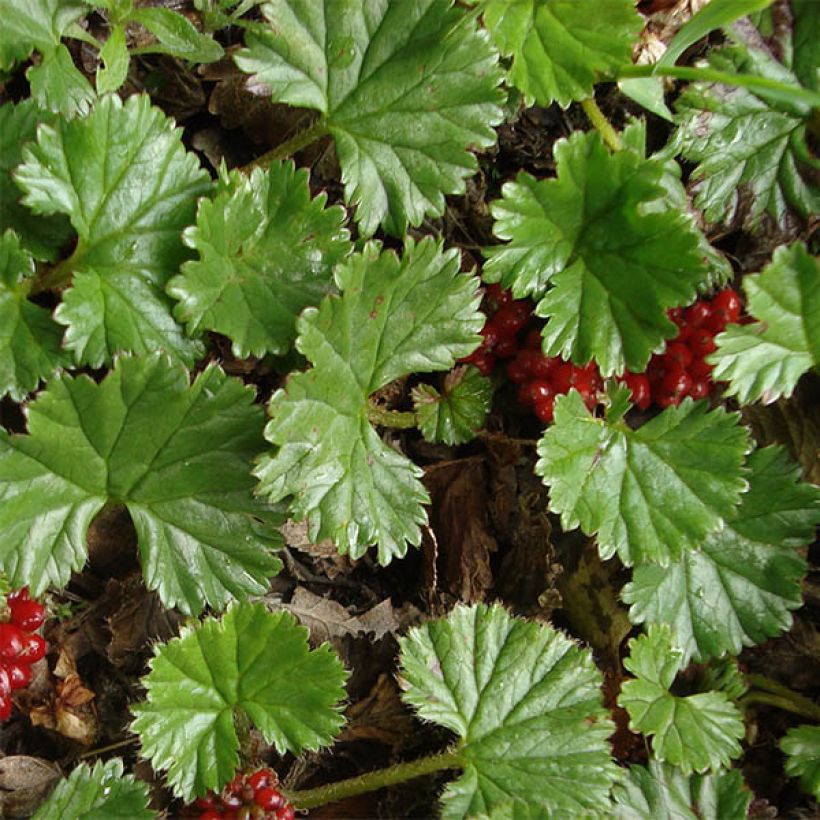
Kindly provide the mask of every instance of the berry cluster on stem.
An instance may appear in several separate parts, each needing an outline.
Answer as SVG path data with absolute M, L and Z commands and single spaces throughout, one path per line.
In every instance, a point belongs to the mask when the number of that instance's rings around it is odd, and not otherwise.
M 238 773 L 219 795 L 211 792 L 205 797 L 197 799 L 194 806 L 199 810 L 198 820 L 294 820 L 295 814 L 293 806 L 289 804 L 278 788 L 278 778 L 275 772 L 267 767 L 250 773 Z

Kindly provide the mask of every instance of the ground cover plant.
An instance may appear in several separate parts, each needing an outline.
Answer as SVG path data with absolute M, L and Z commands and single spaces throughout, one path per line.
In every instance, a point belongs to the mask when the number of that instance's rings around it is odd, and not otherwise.
M 816 528 L 820 520 L 820 265 L 816 256 L 820 5 L 812 0 L 323 0 L 191 0 L 0 0 L 0 711 L 0 797 L 4 816 L 261 818 L 328 817 L 544 818 L 548 817 L 719 818 L 814 816 L 820 796 Z

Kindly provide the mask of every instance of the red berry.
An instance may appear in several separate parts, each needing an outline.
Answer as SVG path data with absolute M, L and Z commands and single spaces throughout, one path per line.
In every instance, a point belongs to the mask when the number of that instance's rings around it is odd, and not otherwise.
M 551 382 L 557 394 L 566 394 L 569 390 L 573 383 L 574 369 L 571 363 L 560 363 L 553 371 L 551 375 Z
M 10 695 L 6 694 L 7 695 L 0 695 L 0 721 L 6 720 L 10 716 L 12 709 L 12 701 Z
M 678 366 L 669 368 L 661 383 L 661 390 L 662 394 L 668 394 L 682 398 L 687 394 L 692 385 L 692 381 L 691 376 L 683 369 Z
M 674 322 L 678 327 L 683 327 L 685 319 L 684 316 L 684 309 L 681 307 L 675 307 L 677 308 L 672 308 L 667 311 L 667 314 L 670 320 Z
M 713 367 L 701 358 L 695 358 L 688 369 L 690 374 L 694 380 L 710 380 Z
M 719 292 L 712 301 L 711 306 L 714 313 L 721 314 L 724 324 L 738 322 L 741 312 L 741 301 L 739 295 L 731 287 Z
M 256 804 L 267 811 L 274 811 L 284 806 L 285 801 L 280 792 L 276 788 L 267 787 L 256 792 L 255 799 Z
M 0 697 L 4 697 L 9 696 L 12 689 L 10 673 L 5 665 L 0 664 Z
M 531 372 L 534 378 L 539 379 L 546 379 L 550 378 L 553 371 L 560 362 L 558 358 L 547 357 L 538 352 L 531 365 Z
M 647 409 L 651 402 L 651 393 L 649 380 L 645 374 L 635 374 L 627 371 L 622 378 L 622 382 L 630 389 L 632 396 L 632 402 L 641 409 Z
M 527 381 L 530 377 L 530 372 L 525 360 L 519 352 L 518 356 L 506 365 L 506 372 L 509 379 L 516 384 L 521 384 Z
M 214 809 L 216 806 L 216 797 L 210 790 L 206 796 L 197 798 L 194 802 L 195 807 L 203 810 Z
M 703 358 L 707 355 L 715 350 L 716 346 L 712 332 L 705 328 L 697 328 L 691 335 L 687 343 L 695 358 Z
M 532 404 L 533 400 L 530 388 L 532 382 L 526 381 L 519 384 L 516 394 L 519 405 L 526 407 Z
M 24 637 L 21 656 L 30 665 L 40 660 L 45 656 L 46 650 L 46 642 L 39 634 L 29 634 Z
M 536 350 L 541 350 L 542 348 L 543 339 L 540 330 L 536 329 L 532 329 L 527 334 L 525 342 L 525 348 Z
M 276 812 L 276 820 L 295 820 L 295 811 L 293 807 L 288 805 Z
M 11 621 L 25 631 L 35 631 L 41 626 L 45 619 L 45 607 L 37 601 L 27 600 L 18 600 L 10 603 L 10 609 Z
M 14 690 L 24 688 L 30 683 L 32 675 L 31 667 L 28 663 L 12 662 L 7 666 L 11 689 Z
M 554 400 L 556 396 L 556 392 L 553 386 L 549 382 L 541 380 L 536 380 L 529 383 L 529 388 L 531 399 L 536 405 L 540 402 L 545 402 L 548 398 Z
M 693 354 L 691 350 L 687 345 L 680 342 L 671 342 L 668 346 L 664 354 L 665 360 L 674 362 L 678 364 L 684 369 L 688 368 L 693 359 Z
M 708 397 L 710 390 L 709 382 L 705 380 L 694 380 L 689 391 L 689 395 L 696 400 Z
M 480 348 L 461 360 L 465 363 L 474 365 L 480 372 L 483 376 L 489 376 L 493 371 L 495 363 L 495 357 L 492 353 Z
M 685 323 L 691 327 L 699 327 L 705 324 L 711 316 L 712 310 L 708 303 L 702 301 L 698 301 L 686 309 L 684 316 Z
M 509 358 L 515 355 L 518 350 L 518 343 L 515 336 L 505 336 L 498 342 L 494 349 L 494 352 L 497 357 L 502 359 Z
M 25 586 L 17 590 L 10 592 L 6 597 L 6 601 L 9 606 L 13 603 L 17 601 L 29 600 L 29 590 L 27 586 Z
M 9 660 L 13 660 L 19 657 L 23 651 L 24 647 L 24 634 L 17 625 L 10 623 L 0 623 L 0 657 Z
M 500 307 L 496 314 L 494 315 L 493 320 L 502 336 L 512 336 L 518 333 L 527 323 L 531 316 L 531 308 L 529 303 L 522 300 L 511 302 Z
M 248 785 L 255 791 L 272 786 L 277 782 L 276 776 L 272 770 L 268 768 L 262 768 L 252 774 L 248 778 Z
M 513 301 L 513 296 L 510 290 L 503 289 L 499 283 L 494 283 L 487 286 L 486 291 L 487 300 L 499 306 L 505 305 Z
M 223 820 L 224 816 L 221 812 L 215 809 L 207 809 L 198 815 L 198 820 Z
M 661 393 L 654 398 L 659 407 L 665 409 L 671 406 L 676 406 L 680 404 L 683 397 L 675 394 Z
M 551 422 L 553 420 L 555 400 L 555 396 L 550 397 L 546 397 L 534 403 L 534 411 L 539 420 L 546 424 Z

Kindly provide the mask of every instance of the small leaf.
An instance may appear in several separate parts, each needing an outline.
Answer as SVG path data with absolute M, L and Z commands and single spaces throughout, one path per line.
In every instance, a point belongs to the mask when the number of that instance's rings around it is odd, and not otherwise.
M 630 766 L 626 777 L 613 788 L 614 807 L 612 816 L 621 820 L 746 820 L 748 808 L 754 795 L 745 784 L 740 771 L 721 771 L 708 775 L 691 774 L 687 777 L 677 767 L 658 762 L 653 757 L 647 766 Z
M 789 611 L 802 605 L 801 582 L 807 566 L 798 550 L 813 540 L 815 526 L 820 523 L 820 492 L 810 484 L 797 482 L 798 472 L 780 448 L 770 447 L 756 451 L 748 458 L 749 490 L 742 497 L 740 506 L 726 517 L 725 525 L 708 536 L 699 550 L 687 551 L 681 559 L 664 568 L 649 565 L 637 567 L 622 596 L 631 605 L 630 618 L 634 623 L 667 623 L 674 629 L 674 645 L 683 650 L 685 659 L 706 660 L 726 653 L 738 655 L 744 646 L 751 646 L 790 628 L 792 619 Z
M 592 14 L 589 6 L 576 0 L 490 0 L 484 8 L 484 22 L 499 50 L 506 56 L 512 56 L 512 66 L 509 76 L 513 84 L 522 91 L 529 106 L 534 101 L 545 107 L 556 101 L 565 109 L 572 102 L 591 96 L 595 82 L 611 78 L 620 66 L 631 61 L 632 47 L 643 23 L 632 0 L 610 0 L 597 4 Z
M 132 707 L 135 718 L 131 729 L 140 737 L 142 752 L 156 770 L 166 769 L 168 782 L 176 795 L 186 801 L 211 789 L 218 791 L 233 777 L 239 762 L 235 721 L 242 713 L 280 753 L 313 750 L 329 745 L 344 722 L 340 707 L 346 674 L 340 662 L 328 644 L 309 650 L 308 632 L 287 613 L 269 613 L 262 604 L 239 603 L 230 607 L 220 621 L 209 617 L 169 643 L 157 646 L 149 674 L 143 678 L 148 700 Z
M 428 622 L 400 640 L 404 700 L 416 709 L 420 717 L 456 732 L 460 739 L 456 749 L 465 769 L 460 778 L 447 786 L 442 799 L 442 817 L 450 819 L 487 814 L 492 817 L 527 817 L 513 808 L 516 801 L 532 807 L 532 817 L 581 815 L 608 807 L 608 792 L 617 775 L 607 740 L 614 727 L 602 704 L 601 677 L 588 652 L 548 625 L 512 618 L 502 607 L 479 605 L 471 607 L 458 606 L 444 619 Z
M 189 333 L 195 336 L 208 328 L 231 338 L 234 355 L 241 357 L 285 354 L 295 338 L 295 319 L 304 307 L 317 304 L 332 288 L 332 267 L 352 249 L 344 225 L 345 213 L 341 207 L 324 208 L 326 194 L 310 199 L 307 169 L 295 170 L 293 163 L 275 163 L 265 172 L 257 168 L 249 177 L 233 172 L 227 184 L 213 200 L 204 199 L 200 202 L 196 227 L 185 231 L 185 243 L 199 252 L 200 259 L 184 263 L 181 275 L 171 279 L 166 290 L 181 302 L 174 311 L 178 319 L 187 323 Z
M 98 367 L 111 361 L 114 353 L 123 350 L 149 354 L 159 347 L 190 366 L 202 351 L 202 345 L 186 339 L 170 315 L 171 301 L 162 288 L 187 255 L 181 240 L 181 230 L 193 221 L 196 198 L 208 190 L 209 181 L 195 156 L 187 153 L 171 120 L 151 104 L 147 95 L 133 95 L 124 104 L 115 94 L 101 98 L 88 118 L 57 121 L 53 127 L 41 126 L 36 141 L 23 150 L 24 164 L 18 168 L 14 178 L 26 194 L 23 203 L 38 214 L 67 213 L 79 237 L 77 249 L 61 266 L 76 274 L 81 292 L 73 295 L 69 288 L 54 318 L 69 327 L 65 345 L 74 352 L 78 363 Z
M 485 317 L 478 309 L 479 298 L 474 277 L 460 273 L 457 252 L 443 252 L 440 245 L 428 238 L 416 244 L 409 238 L 402 259 L 371 244 L 336 268 L 336 281 L 343 294 L 326 297 L 317 309 L 307 308 L 297 322 L 297 347 L 314 365 L 311 370 L 293 375 L 271 399 L 265 436 L 277 449 L 261 460 L 254 473 L 260 480 L 260 491 L 274 502 L 291 497 L 290 513 L 295 520 L 307 518 L 312 543 L 329 537 L 341 551 L 359 559 L 373 543 L 378 544 L 378 558 L 383 565 L 406 552 L 408 543 L 419 544 L 428 496 L 419 480 L 422 470 L 379 438 L 368 419 L 368 396 L 406 373 L 449 370 L 457 359 L 470 353 L 480 341 L 478 334 Z
M 7 395 L 20 402 L 27 393 L 35 389 L 41 379 L 46 379 L 63 363 L 65 358 L 60 346 L 62 330 L 51 318 L 49 311 L 27 300 L 28 287 L 34 272 L 34 261 L 20 246 L 19 238 L 13 231 L 9 230 L 0 236 L 0 397 Z
M 95 96 L 94 90 L 86 77 L 75 65 L 72 57 L 66 46 L 61 43 L 54 48 L 43 52 L 41 64 L 30 67 L 25 74 L 29 82 L 32 97 L 38 105 L 45 109 L 66 115 L 83 114 L 87 113 Z
M 165 53 L 197 63 L 211 63 L 224 57 L 224 49 L 209 35 L 200 33 L 186 17 L 168 8 L 158 7 L 143 7 L 134 10 L 129 19 L 141 24 L 157 37 L 161 45 L 149 47 L 152 52 Z
M 491 405 L 493 390 L 491 381 L 481 375 L 476 368 L 468 366 L 458 368 L 445 378 L 443 390 L 441 394 L 432 386 L 423 383 L 412 390 L 412 395 L 420 431 L 426 440 L 432 442 L 442 442 L 449 445 L 461 444 L 473 439 L 476 433 L 483 425 Z
M 743 457 L 748 448 L 748 434 L 735 415 L 718 408 L 709 412 L 707 403 L 685 399 L 680 406 L 667 409 L 635 431 L 623 424 L 593 418 L 579 394 L 574 390 L 556 402 L 554 422 L 539 442 L 536 471 L 550 488 L 550 510 L 560 514 L 564 530 L 580 527 L 588 536 L 596 533 L 601 556 L 606 559 L 617 553 L 626 566 L 650 562 L 666 566 L 697 546 L 733 512 L 747 486 L 742 473 Z
M 86 529 L 105 503 L 126 505 L 135 526 L 146 585 L 158 591 L 163 604 L 196 614 L 206 606 L 223 609 L 233 597 L 265 592 L 267 579 L 282 565 L 269 551 L 282 543 L 270 526 L 275 520 L 271 509 L 252 497 L 251 461 L 262 447 L 262 411 L 253 402 L 253 392 L 212 364 L 189 385 L 187 371 L 158 354 L 148 358 L 122 358 L 99 385 L 86 376 L 56 376 L 27 408 L 29 435 L 0 435 L 0 566 L 15 586 L 29 585 L 37 595 L 50 584 L 62 586 L 86 562 Z
M 0 29 L 0 70 L 6 71 L 11 68 L 15 60 L 25 60 L 34 48 L 44 53 L 53 51 L 60 42 L 60 38 L 69 26 L 85 14 L 88 10 L 82 3 L 71 0 L 0 0 L 0 20 L 4 21 Z
M 816 726 L 803 725 L 789 730 L 780 742 L 780 748 L 787 757 L 785 764 L 785 772 L 792 777 L 799 777 L 802 788 L 816 800 L 820 800 L 820 727 Z
M 248 29 L 245 49 L 235 57 L 237 65 L 271 90 L 274 101 L 319 110 L 335 141 L 347 202 L 355 206 L 360 232 L 369 237 L 381 224 L 388 232 L 402 237 L 409 225 L 418 226 L 425 216 L 440 216 L 445 209 L 444 195 L 464 193 L 465 179 L 478 167 L 469 147 L 485 148 L 496 142 L 493 127 L 501 121 L 503 95 L 498 87 L 502 76 L 487 34 L 449 0 L 379 3 L 353 9 L 347 0 L 328 0 L 320 6 L 303 0 L 274 0 L 261 7 L 268 24 Z
M 11 177 L 12 172 L 20 162 L 24 144 L 35 138 L 38 123 L 53 123 L 56 117 L 53 113 L 41 110 L 30 99 L 18 104 L 6 103 L 0 107 L 0 204 L 0 233 L 11 227 L 19 237 L 22 247 L 31 253 L 37 259 L 53 261 L 57 258 L 58 249 L 68 241 L 72 234 L 69 222 L 62 214 L 49 217 L 36 216 L 19 202 L 22 193 Z
M 714 364 L 713 379 L 730 381 L 725 394 L 736 396 L 741 405 L 762 399 L 767 405 L 782 396 L 791 396 L 799 377 L 807 370 L 820 363 L 820 262 L 809 254 L 803 243 L 777 248 L 770 263 L 760 274 L 743 277 L 743 285 L 747 298 L 749 312 L 759 321 L 750 325 L 731 325 L 715 339 L 719 348 L 708 359 Z
M 648 633 L 630 641 L 630 657 L 624 660 L 624 666 L 637 677 L 623 683 L 617 703 L 629 712 L 630 728 L 652 738 L 652 748 L 656 758 L 681 768 L 684 774 L 720 769 L 743 752 L 738 741 L 745 735 L 742 715 L 724 693 L 714 691 L 682 697 L 675 696 L 668 690 L 682 664 L 683 653 L 673 647 L 673 637 L 669 626 L 651 624 Z
M 111 31 L 100 52 L 100 57 L 104 64 L 103 68 L 98 68 L 96 78 L 97 94 L 115 91 L 124 83 L 127 77 L 130 61 L 130 57 L 127 46 L 125 31 L 122 26 L 115 26 Z
M 67 778 L 59 782 L 56 788 L 34 814 L 32 820 L 112 820 L 119 818 L 130 820 L 150 820 L 156 816 L 148 807 L 149 796 L 146 784 L 136 780 L 129 774 L 124 774 L 122 759 L 114 758 L 104 763 L 99 761 L 91 768 L 84 764 L 77 765 Z
M 618 88 L 625 95 L 652 113 L 672 123 L 674 118 L 665 101 L 663 79 L 659 77 L 644 77 L 640 78 L 625 79 L 618 82 Z
M 684 209 L 668 201 L 665 162 L 643 159 L 634 149 L 609 153 L 596 133 L 578 133 L 556 144 L 557 179 L 537 180 L 524 171 L 502 188 L 503 198 L 491 204 L 495 235 L 508 244 L 487 248 L 483 279 L 511 288 L 517 299 L 528 295 L 539 301 L 536 313 L 549 319 L 543 331 L 545 353 L 583 364 L 594 358 L 605 376 L 628 369 L 641 373 L 651 355 L 678 331 L 665 314 L 666 309 L 693 301 L 705 274 L 698 233 Z

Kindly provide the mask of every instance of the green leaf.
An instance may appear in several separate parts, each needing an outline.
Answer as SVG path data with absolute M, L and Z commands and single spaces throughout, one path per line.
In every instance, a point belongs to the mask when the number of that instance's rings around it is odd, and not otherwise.
M 716 29 L 726 27 L 740 18 L 770 6 L 775 0 L 724 0 L 720 3 L 708 4 L 704 6 L 681 27 L 670 42 L 665 53 L 657 62 L 656 66 L 672 66 L 687 49 Z
M 136 780 L 129 774 L 124 774 L 122 759 L 114 758 L 104 763 L 99 760 L 92 768 L 84 764 L 77 765 L 68 777 L 60 781 L 54 790 L 34 814 L 32 820 L 112 820 L 150 820 L 156 816 L 148 807 L 149 796 L 146 784 Z
M 809 254 L 804 244 L 798 242 L 790 246 L 781 246 L 775 252 L 771 262 L 760 274 L 743 277 L 748 310 L 758 321 L 748 325 L 731 325 L 715 339 L 719 348 L 708 358 L 715 366 L 713 376 L 715 380 L 730 381 L 725 395 L 736 396 L 741 405 L 760 400 L 768 405 L 782 396 L 790 396 L 802 374 L 820 362 L 820 262 Z
M 802 605 L 801 581 L 807 566 L 799 550 L 813 540 L 815 526 L 820 523 L 820 491 L 808 484 L 798 482 L 798 470 L 779 447 L 771 447 L 755 451 L 749 458 L 749 491 L 743 495 L 740 506 L 726 517 L 724 526 L 709 535 L 698 550 L 689 551 L 668 567 L 642 566 L 635 568 L 632 582 L 625 587 L 622 598 L 631 605 L 630 618 L 634 623 L 668 623 L 674 631 L 674 645 L 682 650 L 685 658 L 701 661 L 727 653 L 738 655 L 743 646 L 751 646 L 790 628 L 792 621 L 790 611 Z
M 421 469 L 380 439 L 368 420 L 368 396 L 393 380 L 409 373 L 447 370 L 477 346 L 483 321 L 474 277 L 460 273 L 457 251 L 442 252 L 441 246 L 428 238 L 416 244 L 409 238 L 401 261 L 393 252 L 381 252 L 375 243 L 336 267 L 336 282 L 343 295 L 326 297 L 318 308 L 306 309 L 297 322 L 297 347 L 315 366 L 306 372 L 293 375 L 271 399 L 265 436 L 277 449 L 262 459 L 255 471 L 260 480 L 260 491 L 275 501 L 291 497 L 290 514 L 296 519 L 307 519 L 311 541 L 331 538 L 340 551 L 358 559 L 376 542 L 379 561 L 384 564 L 406 552 L 407 543 L 418 545 L 428 496 L 420 482 Z
M 200 201 L 196 227 L 185 231 L 185 243 L 199 252 L 199 260 L 184 263 L 181 275 L 171 279 L 166 290 L 180 302 L 175 311 L 176 318 L 186 323 L 191 335 L 210 329 L 231 338 L 235 356 L 284 355 L 294 340 L 296 317 L 304 307 L 317 304 L 332 288 L 332 267 L 352 249 L 344 225 L 345 213 L 341 207 L 325 208 L 326 194 L 310 199 L 307 168 L 296 171 L 293 164 L 274 162 L 266 172 L 256 168 L 250 177 L 232 172 L 227 185 L 211 200 Z
M 665 95 L 662 77 L 644 77 L 638 78 L 624 79 L 618 82 L 618 88 L 625 95 L 652 113 L 668 121 L 672 122 L 674 118 L 665 101 Z
M 780 742 L 780 748 L 787 757 L 785 764 L 785 772 L 792 777 L 799 777 L 801 785 L 805 791 L 813 796 L 816 800 L 820 800 L 820 727 L 816 726 L 803 725 L 789 730 Z
M 513 84 L 522 91 L 529 106 L 534 101 L 543 106 L 548 106 L 555 100 L 565 109 L 572 102 L 591 96 L 595 82 L 612 77 L 622 64 L 631 62 L 632 47 L 642 26 L 642 20 L 631 0 L 611 0 L 595 4 L 594 11 L 589 4 L 573 0 L 490 0 L 484 8 L 484 22 L 501 53 L 513 58 L 509 77 Z
M 312 651 L 308 645 L 308 633 L 288 612 L 269 613 L 262 604 L 241 603 L 230 607 L 220 621 L 208 616 L 201 624 L 185 629 L 180 637 L 156 648 L 150 671 L 143 679 L 148 700 L 131 708 L 136 717 L 131 728 L 140 738 L 143 754 L 156 770 L 167 769 L 167 780 L 176 795 L 186 801 L 211 789 L 218 791 L 232 778 L 239 763 L 239 742 L 234 723 L 244 715 L 281 754 L 316 749 L 329 745 L 344 722 L 339 703 L 344 696 L 345 670 L 328 643 Z
M 751 230 L 762 229 L 764 215 L 768 214 L 780 228 L 785 230 L 793 212 L 806 219 L 820 208 L 820 195 L 805 171 L 810 167 L 820 167 L 811 157 L 806 144 L 805 123 L 800 116 L 773 107 L 746 88 L 710 83 L 696 83 L 689 86 L 676 101 L 678 128 L 674 144 L 685 159 L 698 165 L 691 176 L 695 185 L 695 202 L 709 222 L 725 222 Z M 730 70 L 741 63 L 741 51 L 737 48 L 712 52 L 712 62 L 723 59 Z M 797 81 L 784 67 L 772 61 L 759 64 L 769 78 L 782 80 L 784 71 L 794 86 Z
M 157 7 L 135 9 L 129 18 L 142 25 L 158 38 L 160 45 L 149 46 L 151 52 L 168 54 L 199 63 L 209 63 L 220 59 L 225 55 L 221 45 L 208 35 L 200 33 L 186 17 L 167 8 Z
M 94 90 L 86 77 L 75 65 L 72 57 L 65 45 L 59 44 L 54 48 L 43 53 L 42 60 L 39 65 L 34 65 L 27 70 L 26 75 L 30 85 L 31 95 L 35 102 L 43 108 L 66 115 L 83 114 L 87 113 L 95 96 Z
M 48 378 L 65 360 L 60 346 L 63 331 L 51 318 L 49 311 L 29 301 L 27 295 L 34 268 L 33 259 L 21 248 L 19 238 L 13 231 L 9 230 L 0 236 L 0 397 L 7 395 L 20 402 L 26 394 L 36 388 L 40 380 Z
M 327 0 L 320 5 L 310 0 L 274 0 L 261 7 L 269 26 L 251 28 L 246 35 L 247 47 L 235 57 L 237 65 L 271 90 L 274 101 L 319 110 L 335 141 L 347 202 L 355 206 L 361 234 L 370 236 L 380 224 L 390 233 L 402 236 L 409 225 L 418 226 L 425 216 L 440 216 L 445 209 L 444 195 L 464 193 L 465 179 L 478 167 L 469 147 L 485 148 L 495 143 L 493 127 L 502 120 L 501 72 L 487 34 L 449 0 L 426 0 L 358 6 L 345 0 Z
M 738 741 L 745 735 L 742 714 L 724 693 L 713 691 L 679 698 L 668 691 L 683 663 L 683 653 L 673 646 L 673 636 L 669 626 L 651 624 L 648 633 L 630 641 L 630 657 L 624 660 L 624 666 L 637 677 L 623 683 L 617 703 L 629 712 L 631 729 L 652 738 L 652 748 L 656 758 L 679 767 L 686 776 L 693 771 L 701 772 L 720 769 L 743 752 Z
M 733 511 L 747 485 L 742 474 L 743 456 L 748 449 L 748 434 L 736 415 L 727 413 L 721 408 L 709 411 L 707 403 L 685 400 L 680 406 L 667 409 L 635 431 L 622 423 L 593 418 L 579 394 L 574 390 L 556 402 L 555 420 L 538 444 L 536 471 L 550 488 L 550 510 L 561 515 L 562 526 L 566 531 L 579 526 L 588 535 L 596 534 L 601 557 L 608 558 L 617 553 L 626 566 L 650 562 L 665 566 L 701 544 Z
M 39 109 L 30 99 L 16 105 L 9 103 L 0 106 L 0 204 L 0 234 L 11 228 L 18 234 L 22 246 L 36 258 L 51 261 L 56 259 L 58 249 L 67 242 L 71 235 L 71 229 L 66 217 L 61 214 L 50 217 L 35 216 L 19 202 L 22 194 L 12 178 L 11 173 L 20 162 L 24 144 L 35 138 L 37 125 L 41 123 L 53 123 L 56 118 L 54 114 Z
M 793 32 L 793 54 L 792 67 L 796 76 L 804 87 L 816 91 L 820 88 L 820 45 L 817 38 L 817 32 L 820 28 L 820 6 L 813 0 L 792 0 L 791 7 L 794 19 Z
M 56 376 L 27 408 L 29 435 L 0 435 L 0 566 L 15 586 L 29 585 L 37 595 L 50 584 L 61 586 L 85 563 L 87 527 L 104 504 L 125 504 L 135 525 L 146 586 L 157 590 L 164 604 L 195 614 L 208 605 L 221 609 L 234 597 L 265 592 L 267 578 L 278 570 L 281 563 L 269 553 L 282 539 L 268 526 L 274 520 L 270 508 L 253 498 L 250 463 L 262 447 L 262 409 L 253 404 L 253 391 L 211 364 L 189 385 L 186 370 L 158 354 L 148 358 L 122 358 L 99 385 L 86 376 Z
M 594 357 L 604 375 L 630 370 L 641 373 L 651 356 L 677 330 L 664 311 L 668 308 L 692 302 L 705 275 L 697 230 L 683 210 L 666 202 L 665 163 L 641 158 L 633 149 L 610 153 L 596 133 L 577 133 L 555 145 L 558 179 L 537 180 L 524 171 L 502 189 L 503 197 L 491 205 L 495 235 L 508 244 L 486 249 L 487 261 L 483 274 L 486 281 L 499 281 L 519 298 L 526 296 L 539 300 L 536 313 L 549 319 L 543 331 L 545 353 L 584 364 Z
M 0 29 L 0 69 L 6 71 L 11 68 L 15 61 L 26 59 L 34 48 L 44 53 L 51 52 L 60 42 L 60 38 L 70 25 L 84 15 L 88 10 L 82 3 L 69 0 L 0 0 L 0 20 L 4 21 Z
M 196 157 L 185 150 L 172 121 L 151 104 L 147 95 L 132 95 L 124 104 L 115 94 L 101 99 L 87 118 L 61 121 L 39 129 L 36 142 L 23 149 L 24 162 L 14 177 L 26 194 L 22 202 L 38 214 L 67 213 L 80 238 L 74 254 L 59 267 L 64 275 L 75 274 L 75 287 L 68 290 L 54 317 L 68 328 L 65 345 L 74 352 L 77 363 L 97 367 L 110 362 L 116 351 L 151 352 L 160 348 L 191 366 L 202 350 L 201 344 L 188 340 L 170 315 L 171 301 L 162 288 L 187 255 L 181 240 L 182 230 L 194 220 L 196 197 L 208 190 L 209 182 Z
M 490 380 L 482 376 L 476 368 L 468 366 L 457 368 L 445 377 L 442 393 L 430 385 L 422 384 L 413 389 L 412 397 L 420 431 L 426 440 L 432 442 L 441 442 L 451 445 L 464 443 L 473 439 L 476 433 L 483 425 L 492 402 L 493 388 Z
M 125 31 L 122 26 L 115 26 L 100 51 L 100 57 L 105 66 L 97 69 L 96 81 L 97 93 L 102 94 L 118 90 L 126 80 L 130 63 L 130 57 L 127 46 Z
M 676 767 L 651 759 L 647 767 L 630 765 L 627 777 L 613 787 L 613 797 L 615 804 L 612 816 L 621 820 L 746 820 L 748 810 L 753 794 L 745 785 L 740 771 L 721 771 L 708 775 L 693 774 L 687 777 Z
M 601 677 L 588 652 L 548 625 L 512 618 L 501 606 L 458 606 L 444 619 L 428 622 L 400 640 L 403 699 L 417 710 L 420 717 L 452 730 L 461 738 L 456 748 L 465 769 L 460 778 L 447 786 L 442 799 L 442 816 L 449 819 L 488 814 L 493 817 L 523 816 L 512 811 L 515 801 L 546 809 L 530 816 L 577 816 L 608 807 L 608 793 L 618 771 L 611 760 L 607 739 L 614 729 L 607 710 L 602 707 Z

